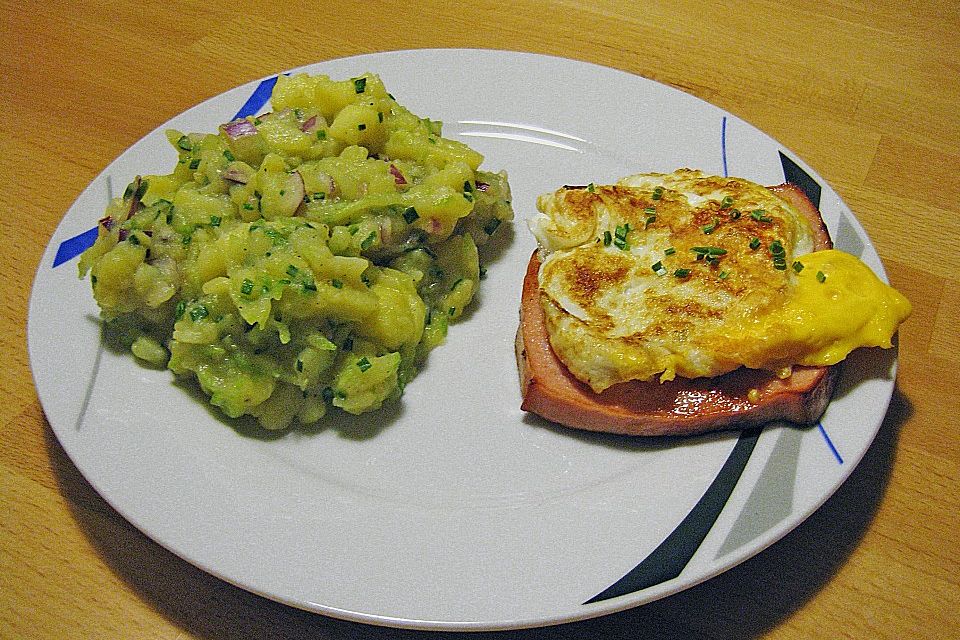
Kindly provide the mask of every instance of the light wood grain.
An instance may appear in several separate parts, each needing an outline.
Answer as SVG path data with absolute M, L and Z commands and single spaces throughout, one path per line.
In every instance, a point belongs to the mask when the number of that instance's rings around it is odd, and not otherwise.
M 836 188 L 874 239 L 892 282 L 913 301 L 915 314 L 900 331 L 901 361 L 896 394 L 876 442 L 848 482 L 802 526 L 756 558 L 698 587 L 634 610 L 560 628 L 517 632 L 501 637 L 794 638 L 960 638 L 960 447 L 958 443 L 960 319 L 960 180 L 960 6 L 957 2 L 747 1 L 740 3 L 527 0 L 468 3 L 426 2 L 253 3 L 213 1 L 26 3 L 4 0 L 0 6 L 0 105 L 0 270 L 5 276 L 0 341 L 3 361 L 0 454 L 0 624 L 1 638 L 408 638 L 420 635 L 333 620 L 276 604 L 219 581 L 161 549 L 113 511 L 73 467 L 44 418 L 33 387 L 25 345 L 28 292 L 43 249 L 62 215 L 84 187 L 119 153 L 176 113 L 238 84 L 302 64 L 379 50 L 428 47 L 483 47 L 548 53 L 604 64 L 664 82 L 717 104 L 762 129 L 806 160 Z

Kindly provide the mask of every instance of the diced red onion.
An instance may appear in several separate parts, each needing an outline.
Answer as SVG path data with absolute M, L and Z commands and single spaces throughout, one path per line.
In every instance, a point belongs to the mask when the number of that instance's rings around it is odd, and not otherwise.
M 392 231 L 393 227 L 392 220 L 387 216 L 379 216 L 377 219 L 379 230 L 379 234 L 382 245 L 388 245 L 392 240 Z
M 407 181 L 402 173 L 394 164 L 390 164 L 389 169 L 390 173 L 394 176 L 395 182 L 398 185 L 404 185 L 408 184 Z
M 115 223 L 114 219 L 110 216 L 105 216 L 107 217 L 101 218 L 98 222 L 98 224 L 104 227 L 108 231 L 112 229 Z
M 233 165 L 224 170 L 221 175 L 224 179 L 233 182 L 243 184 L 247 184 L 252 174 L 247 172 L 236 165 Z
M 479 181 L 476 181 L 476 189 L 480 191 L 485 192 L 489 189 L 490 185 L 487 183 Z
M 137 193 L 140 189 L 142 182 L 141 176 L 137 176 L 131 186 L 132 190 L 131 200 L 127 214 L 127 219 L 131 218 L 139 209 L 141 205 L 140 199 L 137 195 Z
M 222 125 L 223 132 L 232 140 L 242 137 L 257 134 L 257 129 L 253 123 L 246 119 L 239 119 L 226 124 Z
M 317 121 L 317 116 L 311 116 L 302 124 L 300 128 L 302 132 L 308 133 L 312 132 L 316 125 Z
M 119 241 L 125 241 L 129 235 L 129 230 L 122 228 L 121 228 L 118 233 L 118 237 Z
M 283 195 L 281 195 L 278 204 L 283 215 L 293 215 L 300 207 L 303 203 L 305 195 L 305 190 L 303 178 L 299 172 L 294 171 L 288 174 L 288 178 L 284 181 Z

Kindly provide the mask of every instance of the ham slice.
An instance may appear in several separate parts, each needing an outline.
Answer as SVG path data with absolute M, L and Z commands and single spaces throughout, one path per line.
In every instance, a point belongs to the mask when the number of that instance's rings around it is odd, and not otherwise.
M 539 297 L 538 271 L 540 263 L 537 251 L 530 258 L 523 284 L 519 327 L 516 338 L 516 353 L 523 399 L 521 409 L 573 428 L 633 435 L 689 435 L 724 429 L 739 429 L 778 420 L 803 424 L 815 423 L 830 401 L 836 377 L 836 367 L 794 367 L 790 377 L 781 379 L 771 372 L 742 368 L 715 378 L 678 379 L 668 382 L 628 382 L 617 384 L 598 394 L 571 374 L 550 347 Z M 831 248 L 832 243 L 819 212 L 799 188 L 786 183 L 770 190 L 792 204 L 810 220 L 816 250 Z

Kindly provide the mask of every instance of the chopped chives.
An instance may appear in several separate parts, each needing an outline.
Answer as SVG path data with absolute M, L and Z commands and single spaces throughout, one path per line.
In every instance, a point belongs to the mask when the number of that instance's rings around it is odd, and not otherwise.
M 803 270 L 804 266 L 801 262 L 797 261 L 794 261 L 792 265 L 793 270 L 798 274 Z
M 357 366 L 363 373 L 372 367 L 372 365 L 367 357 L 363 357 L 356 362 Z
M 627 236 L 631 230 L 629 223 L 617 226 L 614 233 L 613 244 L 621 250 L 625 250 L 629 249 L 629 244 L 627 241 Z
M 367 79 L 364 77 L 360 77 L 355 79 L 354 80 L 354 85 L 355 93 L 359 94 L 364 92 L 366 85 Z
M 250 295 L 252 292 L 254 287 L 254 283 L 249 279 L 244 279 L 241 285 L 240 290 L 243 295 Z
M 198 305 L 192 308 L 189 315 L 192 321 L 196 322 L 208 316 L 209 312 L 205 305 Z
M 608 246 L 611 244 L 612 240 L 612 236 L 609 230 L 605 230 L 607 231 L 604 231 L 603 240 L 603 244 L 604 246 Z
M 138 186 L 133 195 L 135 200 L 139 201 L 147 191 L 149 184 L 148 180 L 141 180 Z
M 483 229 L 485 233 L 489 236 L 493 234 L 500 225 L 502 221 L 497 218 L 493 218 L 485 225 Z
M 659 186 L 654 189 L 652 196 L 652 199 L 656 201 L 656 200 L 660 200 L 662 197 L 663 191 L 663 187 Z
M 666 256 L 672 255 L 676 253 L 676 249 L 673 247 L 669 247 L 663 251 Z
M 228 162 L 232 162 L 236 159 L 235 157 L 229 149 L 227 149 L 223 151 L 223 155 Z
M 709 246 L 695 246 L 690 249 L 699 256 L 721 256 L 726 254 L 727 250 L 719 247 Z
M 343 287 L 343 282 L 338 279 L 334 279 L 331 281 L 331 285 L 335 288 L 340 289 Z
M 757 237 L 755 237 L 750 240 L 749 247 L 754 250 L 758 249 L 760 247 L 761 243 L 760 239 Z
M 662 263 L 662 261 L 658 261 L 651 266 L 651 270 L 658 275 L 665 275 L 667 272 Z
M 818 271 L 816 275 L 816 278 L 819 283 L 821 283 L 825 282 L 826 276 L 823 271 Z
M 725 196 L 721 202 L 721 209 L 727 209 L 731 207 L 734 201 L 731 196 Z
M 675 270 L 673 274 L 676 277 L 680 278 L 684 278 L 689 276 L 692 270 L 685 268 L 681 268 Z

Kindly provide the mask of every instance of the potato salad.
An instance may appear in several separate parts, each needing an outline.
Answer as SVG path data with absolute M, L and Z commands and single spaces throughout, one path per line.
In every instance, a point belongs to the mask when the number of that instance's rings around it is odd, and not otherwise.
M 278 77 L 271 99 L 272 112 L 224 123 L 216 133 L 166 132 L 178 158 L 171 174 L 137 176 L 99 219 L 97 241 L 80 257 L 80 276 L 88 276 L 108 332 L 143 362 L 195 380 L 211 402 L 229 417 L 254 416 L 268 430 L 315 423 L 333 409 L 359 415 L 398 399 L 430 350 L 444 341 L 449 323 L 457 320 L 473 299 L 484 273 L 477 250 L 513 218 L 507 175 L 480 170 L 482 156 L 464 144 L 441 136 L 441 123 L 413 114 L 395 100 L 375 74 L 341 80 L 296 73 Z

